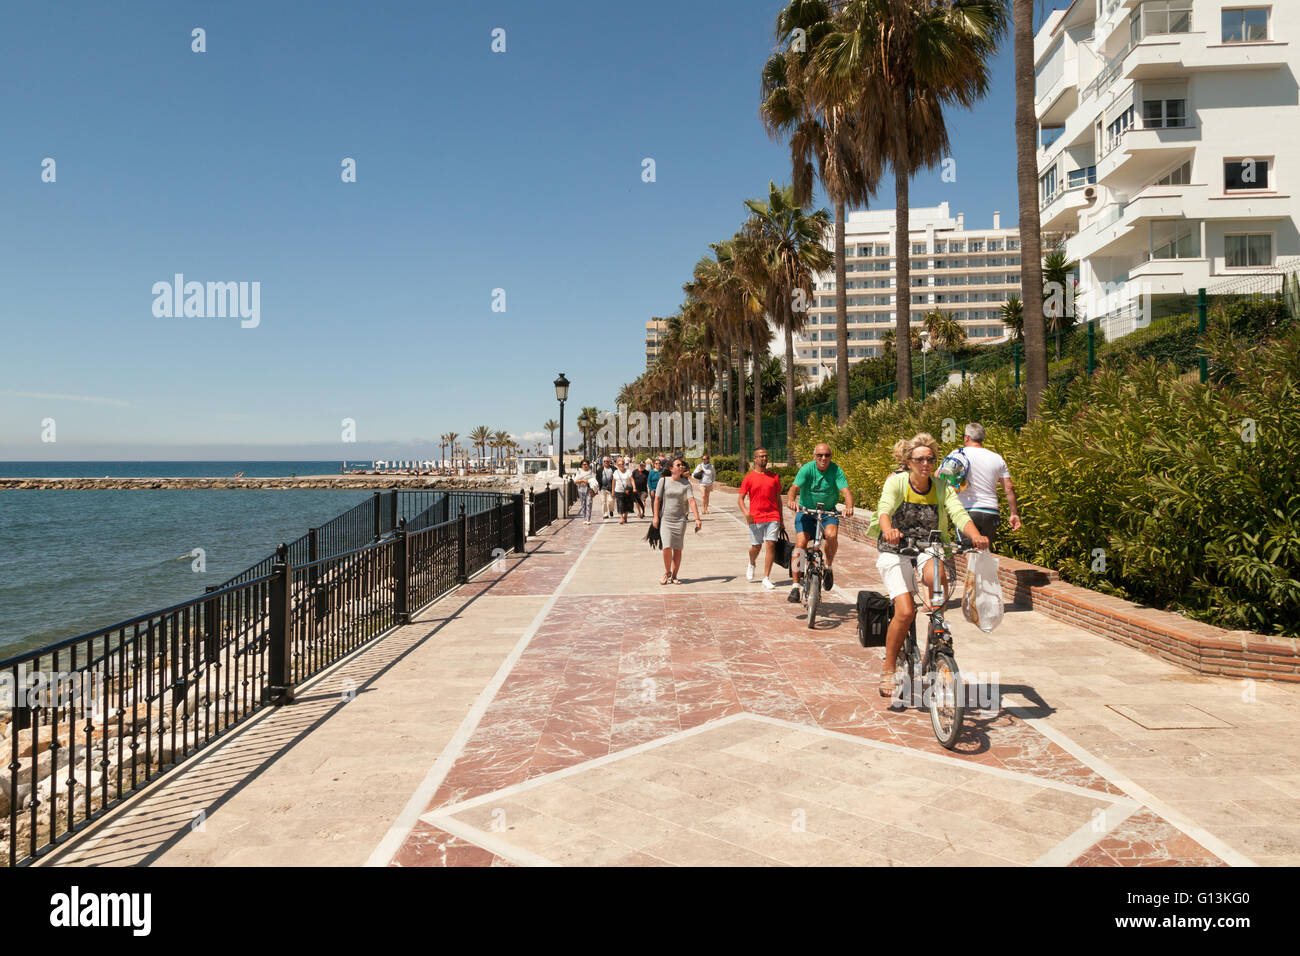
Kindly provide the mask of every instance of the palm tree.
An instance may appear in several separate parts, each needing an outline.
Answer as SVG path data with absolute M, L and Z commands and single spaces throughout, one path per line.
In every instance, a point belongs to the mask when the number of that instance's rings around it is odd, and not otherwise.
M 458 450 L 456 442 L 461 435 L 453 431 L 447 433 L 444 437 L 449 444 L 451 449 L 451 456 L 452 468 L 455 469 L 456 465 L 456 457 Z
M 818 99 L 814 68 L 818 42 L 833 28 L 831 5 L 821 0 L 793 0 L 778 15 L 775 32 L 778 43 L 785 48 L 770 56 L 762 75 L 760 115 L 770 136 L 788 138 L 791 151 L 792 181 L 795 202 L 805 208 L 812 200 L 814 168 L 834 208 L 834 255 L 836 282 L 836 342 L 837 420 L 843 426 L 849 414 L 848 333 L 845 251 L 845 209 L 850 202 L 865 208 L 878 187 L 882 172 L 882 153 L 865 142 L 864 125 L 840 98 Z M 801 30 L 802 43 L 794 44 L 795 30 Z
M 952 353 L 966 342 L 966 331 L 951 314 L 934 308 L 926 314 L 924 322 L 926 330 L 935 346 L 944 351 Z
M 559 427 L 559 422 L 552 418 L 547 420 L 543 426 L 550 434 L 550 441 L 553 446 L 555 442 L 555 432 Z
M 910 261 L 909 194 L 910 176 L 932 166 L 949 153 L 949 140 L 941 108 L 951 103 L 969 108 L 987 93 L 990 80 L 989 62 L 1006 27 L 1005 0 L 969 0 L 965 2 L 919 2 L 915 0 L 849 0 L 817 47 L 815 70 L 822 100 L 844 102 L 865 126 L 864 137 L 894 169 L 896 201 L 897 338 L 910 338 Z M 898 396 L 901 401 L 911 397 L 911 356 L 900 350 L 897 364 Z
M 473 446 L 477 446 L 480 451 L 480 459 L 486 459 L 486 445 L 492 433 L 490 428 L 484 425 L 480 425 L 473 430 L 468 436 Z
M 1021 285 L 1023 305 L 1023 332 L 1026 360 L 1026 406 L 1028 419 L 1033 420 L 1047 382 L 1047 372 L 1044 319 L 1041 294 L 1041 224 L 1038 201 L 1037 124 L 1034 105 L 1036 96 L 1034 60 L 1034 0 L 1012 0 L 1015 96 L 1016 102 L 1015 126 L 1019 204 L 1019 232 L 1021 248 Z
M 1012 294 L 1000 308 L 1002 322 L 1011 330 L 1013 342 L 1023 342 L 1024 332 L 1024 320 L 1023 303 L 1018 295 Z
M 1078 263 L 1070 261 L 1063 250 L 1057 249 L 1047 255 L 1043 262 L 1044 308 L 1045 331 L 1051 331 L 1055 334 L 1056 358 L 1059 362 L 1061 355 L 1061 334 L 1073 327 L 1076 321 L 1076 315 L 1073 306 L 1075 292 L 1077 288 L 1077 277 L 1075 273 Z
M 793 333 L 802 331 L 807 312 L 794 309 L 796 295 L 811 296 L 813 274 L 827 268 L 832 263 L 832 255 L 821 242 L 829 228 L 829 214 L 824 209 L 808 214 L 796 203 L 790 186 L 779 188 L 770 181 L 768 201 L 747 200 L 746 205 L 754 216 L 758 243 L 766 261 L 768 310 L 784 332 L 786 356 L 786 432 L 788 445 L 794 434 L 795 386 Z
M 732 241 L 734 262 L 741 289 L 742 302 L 740 342 L 750 346 L 754 395 L 753 448 L 757 449 L 762 443 L 761 371 L 767 358 L 767 350 L 772 334 L 768 319 L 771 312 L 771 278 L 764 253 L 757 217 L 752 214 Z M 742 440 L 742 456 L 739 460 L 744 463 Z
M 446 449 L 449 442 L 449 433 L 443 433 L 440 437 L 440 461 L 444 463 L 446 462 Z
M 579 411 L 578 426 L 584 437 L 584 457 L 589 457 L 592 453 L 591 447 L 592 437 L 596 431 L 599 417 L 599 409 L 594 406 L 585 406 Z
M 503 430 L 499 430 L 493 433 L 492 438 L 495 449 L 502 452 L 502 462 L 505 460 L 504 454 L 511 441 L 511 438 L 508 432 Z

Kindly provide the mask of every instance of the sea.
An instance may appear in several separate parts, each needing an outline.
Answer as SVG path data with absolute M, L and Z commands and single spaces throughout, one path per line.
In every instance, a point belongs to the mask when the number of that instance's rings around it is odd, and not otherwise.
M 219 584 L 271 554 L 280 542 L 292 540 L 371 496 L 370 490 L 267 489 L 35 490 L 0 489 L 0 659 L 203 595 L 205 586 Z M 0 462 L 0 477 L 193 477 L 279 477 L 339 474 L 344 462 L 340 461 Z

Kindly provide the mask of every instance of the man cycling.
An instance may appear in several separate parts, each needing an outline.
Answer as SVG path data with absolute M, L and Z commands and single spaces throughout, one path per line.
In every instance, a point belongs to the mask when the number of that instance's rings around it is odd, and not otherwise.
M 842 495 L 845 505 L 844 516 L 851 517 L 853 513 L 853 497 L 843 470 L 833 461 L 830 447 L 823 442 L 814 448 L 814 459 L 800 468 L 789 491 L 788 506 L 793 512 L 799 507 L 810 509 L 820 508 L 831 512 Z M 824 538 L 823 550 L 825 562 L 824 591 L 829 594 L 833 589 L 833 576 L 831 568 L 838 546 L 838 517 L 833 513 L 822 518 Z M 816 516 L 795 513 L 796 549 L 802 552 L 816 535 Z M 792 574 L 794 585 L 787 599 L 789 603 L 799 603 L 801 599 L 800 587 L 801 571 L 798 564 L 792 561 Z

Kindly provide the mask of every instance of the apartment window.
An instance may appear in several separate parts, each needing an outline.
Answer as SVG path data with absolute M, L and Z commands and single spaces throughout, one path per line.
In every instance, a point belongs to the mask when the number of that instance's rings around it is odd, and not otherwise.
M 1229 235 L 1225 237 L 1225 255 L 1227 268 L 1268 267 L 1273 265 L 1272 240 L 1271 234 L 1253 234 L 1249 235 Z
M 1252 190 L 1264 190 L 1269 188 L 1269 174 L 1270 160 L 1248 158 L 1240 160 L 1230 160 L 1225 162 L 1225 191 Z
M 1167 100 L 1143 100 L 1143 128 L 1180 128 L 1186 126 L 1186 103 L 1184 99 L 1171 99 Z
M 1141 37 L 1155 34 L 1188 33 L 1191 27 L 1192 0 L 1147 0 L 1134 16 L 1134 24 L 1140 16 L 1143 21 L 1141 29 Z
M 1184 220 L 1155 221 L 1151 225 L 1151 250 L 1150 255 L 1152 259 L 1183 259 L 1200 257 L 1200 221 Z
M 1186 185 L 1190 183 L 1191 162 L 1189 160 L 1167 174 L 1156 180 L 1152 185 Z
M 946 250 L 946 242 L 942 240 L 936 240 L 935 247 L 935 252 L 939 254 L 943 254 Z
M 877 245 L 875 248 L 875 256 L 890 256 L 890 250 L 888 245 Z
M 964 242 L 958 241 L 953 241 L 950 245 L 949 251 L 953 253 L 961 253 L 965 251 Z
M 1133 107 L 1129 107 L 1107 126 L 1107 151 L 1112 150 L 1127 131 L 1133 124 L 1135 112 Z
M 926 244 L 923 242 L 913 242 L 911 251 L 913 255 L 922 255 L 926 253 Z
M 968 246 L 968 251 L 973 253 L 976 252 L 982 252 L 984 249 L 984 240 L 970 240 Z
M 1072 189 L 1087 185 L 1096 185 L 1096 165 L 1082 169 L 1072 170 L 1068 173 L 1068 187 Z M 1015 248 L 1009 245 L 1008 248 Z
M 1269 10 L 1265 7 L 1226 9 L 1222 11 L 1222 43 L 1260 42 L 1268 40 L 1268 20 Z
M 1009 239 L 1007 242 L 1007 250 L 1016 250 L 1020 248 L 1020 244 L 1018 239 Z M 1092 167 L 1094 171 L 1095 175 L 1095 167 Z
M 988 251 L 992 252 L 995 251 L 1002 251 L 1003 247 L 1003 244 L 1001 240 L 990 240 L 988 246 Z

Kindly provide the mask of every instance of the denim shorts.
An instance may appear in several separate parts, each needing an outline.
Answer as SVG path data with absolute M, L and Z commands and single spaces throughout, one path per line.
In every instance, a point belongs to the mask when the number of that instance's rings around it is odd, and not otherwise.
M 807 534 L 809 538 L 815 538 L 817 529 L 817 518 L 813 515 L 798 513 L 795 519 L 795 527 L 796 533 Z M 830 525 L 838 525 L 838 516 L 834 514 L 829 514 L 822 517 L 822 523 L 823 527 Z
M 780 523 L 776 520 L 767 522 L 756 522 L 749 525 L 750 542 L 752 546 L 757 546 L 767 541 L 777 542 Z

